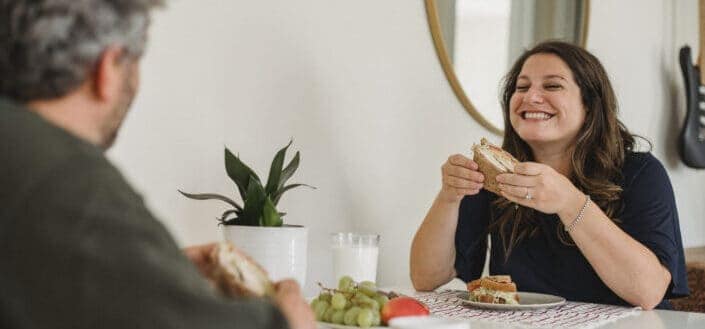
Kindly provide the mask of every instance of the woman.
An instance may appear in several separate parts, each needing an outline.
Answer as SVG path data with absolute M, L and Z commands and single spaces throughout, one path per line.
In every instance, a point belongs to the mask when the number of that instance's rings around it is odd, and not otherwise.
M 607 75 L 599 61 L 584 49 L 564 42 L 545 42 L 525 52 L 506 75 L 502 96 L 505 125 L 503 148 L 523 162 L 515 167 L 515 173 L 498 175 L 501 197 L 482 189 L 484 178 L 475 162 L 460 154 L 452 155 L 442 167 L 442 188 L 414 238 L 411 253 L 411 278 L 416 290 L 432 290 L 456 277 L 468 282 L 480 276 L 485 262 L 488 232 L 490 236 L 490 274 L 510 274 L 520 290 L 560 295 L 569 300 L 611 304 L 631 304 L 646 309 L 671 307 L 666 299 L 688 295 L 683 252 L 673 191 L 665 169 L 650 153 L 636 153 L 634 138 L 617 118 L 617 102 Z

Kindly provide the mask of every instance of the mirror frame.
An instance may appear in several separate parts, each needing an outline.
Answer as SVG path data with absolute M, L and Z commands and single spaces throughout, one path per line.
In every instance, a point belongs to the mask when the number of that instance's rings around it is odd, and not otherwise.
M 446 77 L 459 101 L 468 113 L 483 127 L 487 129 L 491 132 L 503 137 L 504 132 L 503 128 L 497 127 L 483 116 L 472 103 L 465 92 L 456 75 L 442 35 L 441 27 L 437 8 L 436 4 L 437 0 L 424 0 L 426 9 L 427 19 L 437 55 Z M 581 18 L 583 23 L 579 43 L 584 48 L 587 42 L 587 34 L 589 29 L 590 7 L 590 0 L 584 0 L 583 5 Z

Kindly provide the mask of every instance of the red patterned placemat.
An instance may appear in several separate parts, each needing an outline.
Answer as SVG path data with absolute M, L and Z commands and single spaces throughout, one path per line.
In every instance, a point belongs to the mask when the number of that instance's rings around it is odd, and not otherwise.
M 585 329 L 600 326 L 604 324 L 630 315 L 637 314 L 640 309 L 610 305 L 571 302 L 567 302 L 563 305 L 551 308 L 533 310 L 511 311 L 506 311 L 471 308 L 463 305 L 462 300 L 458 295 L 464 292 L 452 290 L 445 290 L 437 292 L 416 293 L 414 297 L 425 303 L 434 315 L 456 319 L 467 319 L 479 321 L 509 323 L 529 327 L 572 328 L 578 328 Z

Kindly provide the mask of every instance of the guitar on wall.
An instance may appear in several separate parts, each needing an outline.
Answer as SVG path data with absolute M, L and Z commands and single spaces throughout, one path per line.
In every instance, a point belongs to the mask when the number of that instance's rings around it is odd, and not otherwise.
M 679 138 L 679 151 L 682 159 L 685 164 L 690 167 L 701 169 L 705 168 L 705 75 L 701 74 L 701 71 L 705 66 L 705 0 L 699 0 L 699 53 L 697 67 L 693 64 L 690 47 L 686 45 L 680 49 L 679 60 L 683 75 L 687 102 L 687 114 Z

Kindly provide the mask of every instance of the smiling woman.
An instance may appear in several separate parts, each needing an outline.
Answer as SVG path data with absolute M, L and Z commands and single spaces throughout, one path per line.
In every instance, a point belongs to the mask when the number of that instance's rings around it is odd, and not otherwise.
M 580 90 L 572 75 L 569 67 L 558 56 L 550 54 L 538 54 L 527 59 L 517 80 L 515 90 L 510 99 L 509 116 L 511 124 L 524 141 L 540 144 L 545 148 L 550 147 L 551 143 L 560 149 L 566 149 L 566 144 L 573 141 L 585 119 L 585 110 L 581 103 Z
M 425 0 L 429 25 L 438 57 L 451 87 L 462 104 L 472 117 L 490 131 L 501 135 L 503 117 L 496 98 L 499 82 L 507 68 L 522 51 L 538 42 L 546 40 L 560 40 L 584 46 L 587 38 L 589 7 L 589 0 Z
M 486 180 L 476 163 L 460 154 L 452 155 L 442 168 L 442 188 L 414 238 L 411 253 L 411 277 L 415 287 L 420 290 L 433 289 L 457 276 L 466 282 L 477 279 L 482 272 L 488 247 L 487 232 L 491 235 L 490 258 L 490 275 L 511 275 L 519 290 L 558 295 L 572 301 L 639 306 L 645 309 L 671 307 L 667 299 L 688 295 L 678 217 L 671 185 L 664 167 L 652 154 L 636 152 L 635 138 L 618 119 L 616 99 L 607 74 L 597 58 L 582 48 L 565 42 L 553 41 L 541 43 L 521 54 L 506 76 L 500 97 L 505 120 L 503 149 L 520 161 L 511 172 L 496 175 L 499 190 L 484 190 Z

